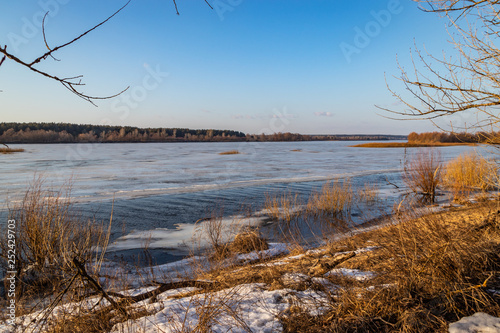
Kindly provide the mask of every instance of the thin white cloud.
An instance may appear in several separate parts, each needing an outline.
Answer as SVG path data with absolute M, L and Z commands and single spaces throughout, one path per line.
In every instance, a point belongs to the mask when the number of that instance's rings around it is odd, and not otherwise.
M 334 115 L 330 112 L 314 112 L 314 115 L 320 117 L 331 117 Z

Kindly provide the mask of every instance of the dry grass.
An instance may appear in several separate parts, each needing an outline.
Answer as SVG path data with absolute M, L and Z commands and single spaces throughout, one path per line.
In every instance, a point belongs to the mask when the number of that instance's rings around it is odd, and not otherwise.
M 348 212 L 352 208 L 354 201 L 354 193 L 349 180 L 342 181 L 344 182 L 336 181 L 326 183 L 319 192 L 312 193 L 307 204 L 307 211 L 311 214 L 316 215 L 321 214 L 330 215 L 334 217 L 341 217 Z
M 264 208 L 267 212 L 268 216 L 275 220 L 289 222 L 300 214 L 300 208 L 302 204 L 298 198 L 298 194 L 293 194 L 289 192 L 285 192 L 280 196 L 273 196 L 266 194 L 266 198 Z
M 96 262 L 100 261 L 109 241 L 109 232 L 104 225 L 92 220 L 84 221 L 75 214 L 70 201 L 70 185 L 56 191 L 47 188 L 39 176 L 31 185 L 20 204 L 9 209 L 9 219 L 16 220 L 16 277 L 19 282 L 16 292 L 16 297 L 20 303 L 34 305 L 34 300 L 43 299 L 44 295 L 52 296 L 58 293 L 65 285 L 71 276 L 76 274 L 72 259 L 76 258 L 81 262 Z M 6 232 L 1 239 L 1 260 L 7 263 Z M 103 251 L 99 253 L 95 252 L 96 247 Z M 28 305 L 23 311 L 30 310 Z
M 0 148 L 0 154 L 9 154 L 17 152 L 22 152 L 26 151 L 22 148 Z
M 258 231 L 254 230 L 250 231 L 247 231 L 237 234 L 234 239 L 229 245 L 229 249 L 231 253 L 248 253 L 254 251 L 260 251 L 267 250 L 269 247 L 267 242 Z
M 375 203 L 379 201 L 379 194 L 377 185 L 365 183 L 363 187 L 363 188 L 358 189 L 357 194 L 357 199 L 358 199 L 369 204 L 371 204 Z
M 220 261 L 234 254 L 247 253 L 254 251 L 259 251 L 268 249 L 268 242 L 263 238 L 258 229 L 243 225 L 238 220 L 234 220 L 228 224 L 223 221 L 223 209 L 219 207 L 213 210 L 210 218 L 197 223 L 199 224 L 197 232 L 199 237 L 207 242 L 208 247 L 199 249 L 205 251 L 208 258 L 210 258 L 216 270 Z
M 318 276 L 333 268 L 347 268 L 375 272 L 375 277 L 363 283 L 340 276 L 327 277 L 330 282 L 341 287 L 333 291 L 308 281 L 292 288 L 297 290 L 318 289 L 330 296 L 330 310 L 319 316 L 312 316 L 302 311 L 290 311 L 280 319 L 286 332 L 446 332 L 449 323 L 481 311 L 496 316 L 500 316 L 500 300 L 493 290 L 500 290 L 500 214 L 498 203 L 488 202 L 478 206 L 431 214 L 421 217 L 410 215 L 400 215 L 396 223 L 334 242 L 317 254 L 308 254 L 285 265 L 252 265 L 236 270 L 229 268 L 210 274 L 209 279 L 217 279 L 229 286 L 253 282 L 266 283 L 273 290 L 292 287 L 286 284 L 282 277 L 287 273 L 301 273 L 309 277 Z M 374 250 L 354 255 L 354 250 L 371 246 Z M 341 257 L 338 252 L 345 253 Z
M 398 224 L 361 234 L 332 244 L 330 252 L 347 251 L 366 246 L 376 246 L 376 250 L 355 256 L 337 266 L 376 272 L 376 277 L 365 283 L 345 281 L 339 278 L 329 280 L 343 287 L 333 296 L 331 310 L 323 316 L 315 317 L 300 314 L 286 319 L 284 323 L 286 332 L 446 332 L 449 323 L 481 311 L 496 316 L 500 315 L 500 301 L 493 291 L 500 289 L 500 214 L 497 203 L 489 203 L 479 208 L 470 208 L 415 218 L 411 216 L 400 217 Z
M 219 155 L 230 155 L 239 154 L 241 153 L 237 150 L 229 150 L 231 151 L 220 152 Z
M 343 231 L 347 230 L 350 219 L 349 213 L 355 203 L 355 194 L 352 188 L 349 180 L 342 181 L 326 182 L 319 191 L 312 192 L 306 204 L 302 203 L 297 194 L 293 194 L 289 192 L 284 193 L 279 196 L 266 196 L 265 209 L 268 212 L 265 214 L 272 218 L 275 222 L 272 227 L 276 237 L 282 241 L 291 244 L 292 247 L 297 247 L 305 242 L 314 235 L 316 238 L 325 236 L 334 232 Z
M 442 183 L 442 175 L 441 177 L 442 169 L 439 152 L 438 153 L 430 149 L 428 150 L 421 150 L 419 151 L 408 159 L 405 159 L 403 174 L 403 179 L 412 192 L 423 197 L 425 201 L 434 202 L 437 188 Z
M 452 190 L 455 199 L 459 199 L 464 197 L 468 197 L 472 191 L 480 190 L 483 191 L 494 189 L 498 186 L 498 167 L 494 160 L 485 158 L 474 152 L 464 154 L 447 163 L 444 178 L 444 184 Z
M 200 237 L 208 242 L 208 248 L 204 249 L 208 251 L 207 256 L 217 261 L 226 257 L 228 253 L 227 238 L 228 240 L 228 231 L 223 219 L 223 209 L 219 206 L 214 209 L 211 214 L 211 218 L 203 220 L 199 223 L 198 232 Z

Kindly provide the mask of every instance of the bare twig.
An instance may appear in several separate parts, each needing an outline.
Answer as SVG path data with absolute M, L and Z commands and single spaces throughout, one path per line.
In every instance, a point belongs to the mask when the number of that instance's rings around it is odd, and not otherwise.
M 95 105 L 94 101 L 96 100 L 109 99 L 118 96 L 128 89 L 128 87 L 116 94 L 102 97 L 92 96 L 84 93 L 78 90 L 78 86 L 86 85 L 80 81 L 81 75 L 65 78 L 61 78 L 55 75 L 40 70 L 34 67 L 35 65 L 46 59 L 50 56 L 55 60 L 58 60 L 51 54 L 61 49 L 72 44 L 99 27 L 108 21 L 122 10 L 132 1 L 130 0 L 127 3 L 106 19 L 67 43 L 55 47 L 51 49 L 48 44 L 45 32 L 45 19 L 48 13 L 45 14 L 42 24 L 43 38 L 48 51 L 41 56 L 30 62 L 24 61 L 7 51 L 7 46 L 1 47 L 0 45 L 0 54 L 4 55 L 0 62 L 0 66 L 4 61 L 7 58 L 27 68 L 36 73 L 59 82 L 66 88 L 79 97 Z
M 48 45 L 45 32 L 45 20 L 49 12 L 47 11 L 44 16 L 42 23 L 42 32 L 45 44 L 48 50 L 51 51 L 51 49 Z M 50 55 L 51 56 L 53 60 L 57 61 L 61 61 L 60 60 L 55 58 L 54 56 Z
M 29 64 L 30 67 L 37 63 L 38 63 L 42 60 L 44 60 L 54 52 L 60 49 L 72 44 L 86 35 L 92 31 L 96 29 L 108 21 L 120 12 L 129 4 L 131 0 L 129 0 L 127 3 L 110 16 L 108 18 L 81 34 L 77 37 L 70 41 L 66 43 L 56 47 L 52 49 L 49 48 L 49 51 L 36 59 Z
M 86 279 L 92 286 L 97 292 L 101 293 L 102 296 L 118 311 L 124 315 L 127 316 L 127 311 L 108 295 L 108 293 L 100 286 L 98 282 L 94 279 L 87 273 L 85 268 L 83 264 L 75 257 L 74 259 L 73 257 L 73 262 L 78 271 L 78 273 L 81 277 Z

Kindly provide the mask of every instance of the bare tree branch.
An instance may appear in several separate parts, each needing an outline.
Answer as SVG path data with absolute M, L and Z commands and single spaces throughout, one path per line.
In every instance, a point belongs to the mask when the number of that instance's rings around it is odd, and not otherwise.
M 422 10 L 440 14 L 447 18 L 455 34 L 449 33 L 451 38 L 450 42 L 456 51 L 456 58 L 447 57 L 444 53 L 440 58 L 426 52 L 424 53 L 415 46 L 417 63 L 412 56 L 413 70 L 411 74 L 398 63 L 400 71 L 399 79 L 410 94 L 418 103 L 412 102 L 407 98 L 397 93 L 388 86 L 389 91 L 405 106 L 405 110 L 401 111 L 378 107 L 401 118 L 434 119 L 472 110 L 478 114 L 478 120 L 472 127 L 477 128 L 494 125 L 500 125 L 500 115 L 497 111 L 500 107 L 500 50 L 497 45 L 500 37 L 500 0 L 413 0 L 419 3 Z
M 103 25 L 120 12 L 132 1 L 128 0 L 123 6 L 107 18 L 70 41 L 55 47 L 51 48 L 47 40 L 47 36 L 45 30 L 45 21 L 49 12 L 45 13 L 42 22 L 42 32 L 45 45 L 48 51 L 30 62 L 23 60 L 11 53 L 7 52 L 7 44 L 2 47 L 0 43 L 0 54 L 4 54 L 0 61 L 0 67 L 7 58 L 23 66 L 36 73 L 51 79 L 57 81 L 70 91 L 79 97 L 95 105 L 94 100 L 109 99 L 118 96 L 128 89 L 128 87 L 116 94 L 102 97 L 92 96 L 81 92 L 78 88 L 85 85 L 85 84 L 81 82 L 82 75 L 75 76 L 71 77 L 61 78 L 53 74 L 38 69 L 34 66 L 50 57 L 56 61 L 61 61 L 54 57 L 53 53 L 74 43 L 96 29 Z M 177 15 L 179 15 L 179 13 L 176 0 L 172 0 L 174 4 Z M 207 5 L 212 9 L 213 9 L 208 0 L 204 0 Z
M 131 0 L 129 0 L 126 4 L 119 9 L 113 14 L 103 21 L 81 34 L 77 37 L 72 40 L 71 41 L 56 47 L 51 50 L 49 47 L 49 52 L 48 52 L 34 60 L 28 65 L 32 66 L 37 63 L 38 63 L 42 60 L 46 59 L 49 56 L 54 52 L 60 49 L 72 44 L 86 35 L 92 31 L 96 29 L 108 21 L 120 12 L 129 4 Z
M 177 16 L 178 15 L 180 15 L 176 1 L 177 0 L 172 0 L 174 4 Z M 204 0 L 207 5 L 212 9 L 213 9 L 212 5 L 207 1 L 209 0 Z
M 42 32 L 45 44 L 48 50 L 51 51 L 51 49 L 48 44 L 47 41 L 45 31 L 45 20 L 49 12 L 46 12 L 43 19 L 42 24 Z M 53 60 L 57 61 L 61 61 L 60 60 L 55 58 L 55 57 L 50 54 Z
M 64 78 L 60 78 L 57 76 L 40 70 L 35 67 L 35 65 L 46 59 L 50 56 L 55 60 L 58 60 L 51 55 L 57 51 L 72 44 L 99 27 L 108 21 L 122 10 L 129 4 L 131 0 L 129 0 L 126 4 L 106 19 L 67 43 L 63 44 L 51 49 L 47 42 L 45 31 L 45 19 L 48 13 L 45 14 L 42 24 L 43 37 L 46 46 L 49 51 L 34 60 L 30 62 L 24 61 L 7 51 L 7 44 L 4 47 L 0 46 L 0 54 L 4 55 L 0 62 L 0 66 L 4 61 L 7 58 L 27 68 L 36 73 L 59 82 L 70 91 L 79 97 L 95 105 L 94 101 L 96 100 L 109 99 L 118 96 L 128 89 L 128 87 L 116 94 L 108 96 L 101 97 L 88 95 L 78 90 L 78 86 L 84 86 L 85 84 L 81 82 L 82 75 Z

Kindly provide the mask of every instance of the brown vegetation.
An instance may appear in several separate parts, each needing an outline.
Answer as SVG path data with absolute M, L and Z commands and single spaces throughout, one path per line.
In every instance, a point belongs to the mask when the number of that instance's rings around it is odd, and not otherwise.
M 437 147 L 461 145 L 490 144 L 494 144 L 499 141 L 500 133 L 494 132 L 484 132 L 470 133 L 464 132 L 460 133 L 432 132 L 419 133 L 413 132 L 408 135 L 408 142 L 373 142 L 350 146 L 352 147 L 373 148 L 403 148 L 426 147 Z
M 267 242 L 258 231 L 254 230 L 242 232 L 236 235 L 233 240 L 229 245 L 229 249 L 231 253 L 247 253 L 255 251 L 260 251 L 267 250 L 269 247 Z
M 246 138 L 244 133 L 235 131 L 227 130 L 204 129 L 198 130 L 182 128 L 141 128 L 125 126 L 83 125 L 60 123 L 0 123 L 0 142 L 11 143 L 81 143 L 106 142 L 165 142 L 188 141 L 244 141 Z
M 302 204 L 299 200 L 297 194 L 293 194 L 289 192 L 285 192 L 279 196 L 273 196 L 266 193 L 266 198 L 264 207 L 268 216 L 275 220 L 280 220 L 284 221 L 289 222 L 300 214 L 300 209 L 299 209 Z
M 499 137 L 500 133 L 492 132 L 483 132 L 471 133 L 463 132 L 459 133 L 451 132 L 433 132 L 417 133 L 413 132 L 408 135 L 408 142 L 411 143 L 491 143 L 495 141 Z
M 354 236 L 330 243 L 327 247 L 314 252 L 303 252 L 302 257 L 294 259 L 280 258 L 278 262 L 287 262 L 287 265 L 274 265 L 272 260 L 264 266 L 258 263 L 241 268 L 224 268 L 203 277 L 218 281 L 227 286 L 256 282 L 264 283 L 271 289 L 291 288 L 297 290 L 318 290 L 324 293 L 329 301 L 329 310 L 318 316 L 313 316 L 298 308 L 294 310 L 292 305 L 286 316 L 280 317 L 286 332 L 446 332 L 449 323 L 480 311 L 499 316 L 500 310 L 498 295 L 494 292 L 500 288 L 499 278 L 500 258 L 498 250 L 500 246 L 500 219 L 496 202 L 489 202 L 482 205 L 417 217 L 411 214 L 400 215 L 395 223 L 372 231 L 360 233 Z M 365 272 L 372 272 L 372 277 L 364 281 L 353 280 L 346 276 L 329 275 L 326 279 L 334 289 L 313 282 L 312 278 L 322 275 L 334 268 L 355 269 Z M 301 273 L 304 277 L 302 282 L 294 282 L 291 286 L 284 278 L 287 273 Z M 326 304 L 311 305 L 324 308 Z
M 324 214 L 335 217 L 341 217 L 351 209 L 354 199 L 354 194 L 349 180 L 342 181 L 344 182 L 336 181 L 326 183 L 319 192 L 312 193 L 307 204 L 307 211 L 311 214 Z
M 220 152 L 219 155 L 232 155 L 239 154 L 241 153 L 237 150 L 229 150 L 231 151 Z
M 24 152 L 24 149 L 22 148 L 0 148 L 0 153 L 3 154 L 9 154 L 17 152 Z
M 474 152 L 461 155 L 455 159 L 447 163 L 444 175 L 444 185 L 451 189 L 456 200 L 469 196 L 472 191 L 484 191 L 493 189 L 498 186 L 498 167 L 495 161 L 491 159 L 487 159 Z
M 426 202 L 434 202 L 437 188 L 442 183 L 442 167 L 439 153 L 430 149 L 428 150 L 422 150 L 413 155 L 408 158 L 405 157 L 403 179 L 412 192 L 418 195 L 422 195 Z
M 459 143 L 451 142 L 447 143 L 435 142 L 422 143 L 412 142 L 372 142 L 368 143 L 353 145 L 349 147 L 366 148 L 410 148 L 431 147 L 435 147 L 456 146 L 471 145 L 475 145 L 475 143 Z
M 70 201 L 70 186 L 55 191 L 44 186 L 43 179 L 38 176 L 33 182 L 20 203 L 14 207 L 9 207 L 9 220 L 15 220 L 15 265 L 16 279 L 19 283 L 16 292 L 16 297 L 21 304 L 45 295 L 51 298 L 63 289 L 68 281 L 75 272 L 74 259 L 84 263 L 101 260 L 109 239 L 109 231 L 102 224 L 92 220 L 84 221 L 75 214 Z M 3 233 L 0 239 L 1 245 L 0 260 L 6 263 L 13 252 L 8 250 L 7 233 Z M 99 253 L 95 252 L 96 248 L 101 249 Z

